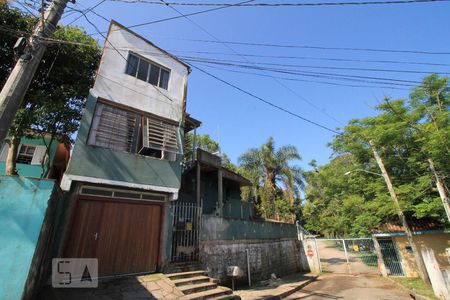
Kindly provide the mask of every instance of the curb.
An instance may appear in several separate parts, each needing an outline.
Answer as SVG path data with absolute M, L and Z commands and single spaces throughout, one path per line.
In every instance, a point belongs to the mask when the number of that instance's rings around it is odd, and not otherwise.
M 301 284 L 292 288 L 293 289 L 288 290 L 277 295 L 270 296 L 262 299 L 265 300 L 279 300 L 287 297 L 293 294 L 317 279 L 320 276 L 316 275 L 312 275 L 310 279 L 307 280 Z

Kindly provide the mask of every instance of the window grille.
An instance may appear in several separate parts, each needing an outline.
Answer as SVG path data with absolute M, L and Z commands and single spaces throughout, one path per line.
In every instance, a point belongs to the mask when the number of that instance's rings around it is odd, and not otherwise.
M 162 159 L 176 161 L 176 156 L 179 152 L 179 134 L 177 126 L 169 122 L 152 117 L 142 116 L 135 113 L 111 106 L 102 103 L 98 103 L 95 112 L 91 128 L 88 144 L 94 145 L 114 150 L 130 152 Z
M 102 104 L 98 104 L 94 118 L 93 127 L 91 131 L 91 135 L 92 139 L 91 144 L 115 150 L 130 152 L 133 152 L 133 146 L 135 145 L 136 137 L 135 139 L 138 123 L 138 116 L 134 113 L 114 107 Z

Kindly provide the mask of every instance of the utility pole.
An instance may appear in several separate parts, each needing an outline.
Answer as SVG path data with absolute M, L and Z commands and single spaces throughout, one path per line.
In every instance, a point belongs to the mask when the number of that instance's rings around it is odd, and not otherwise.
M 444 187 L 444 185 L 440 179 L 434 165 L 433 161 L 430 159 L 428 159 L 429 165 L 430 163 L 430 168 L 432 171 L 436 179 L 436 183 L 438 191 L 444 206 L 446 214 L 447 214 L 448 220 L 450 223 L 450 208 L 449 201 L 450 201 L 446 194 Z
M 383 161 L 379 155 L 377 150 L 373 141 L 369 141 L 371 147 L 373 151 L 375 158 L 384 178 L 389 191 L 391 197 L 395 205 L 397 212 L 399 218 L 403 226 L 409 243 L 412 249 L 418 270 L 420 276 L 426 283 L 430 283 L 425 267 L 422 257 L 417 248 L 413 240 L 413 235 L 411 230 L 403 213 L 399 204 L 398 199 L 389 176 L 385 168 Z
M 27 39 L 27 44 L 23 53 L 18 60 L 15 66 L 11 72 L 3 88 L 0 93 L 0 141 L 4 140 L 7 134 L 13 120 L 21 104 L 46 49 L 47 44 L 43 39 L 51 37 L 60 19 L 67 4 L 68 0 L 53 0 L 44 14 L 44 19 L 38 22 L 30 38 Z

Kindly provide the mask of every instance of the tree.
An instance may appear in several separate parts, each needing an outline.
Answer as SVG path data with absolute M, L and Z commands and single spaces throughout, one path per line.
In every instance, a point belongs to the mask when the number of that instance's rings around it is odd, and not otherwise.
M 428 166 L 428 158 L 438 161 L 439 169 L 448 187 L 450 168 L 448 163 L 450 156 L 448 148 L 450 137 L 449 114 L 450 97 L 447 78 L 440 78 L 433 74 L 424 79 L 421 85 L 411 92 L 409 99 L 386 100 L 377 107 L 379 114 L 373 117 L 351 120 L 344 129 L 342 135 L 337 135 L 330 145 L 334 152 L 334 159 L 328 163 L 305 175 L 307 184 L 305 191 L 306 201 L 304 212 L 307 221 L 306 228 L 327 235 L 367 235 L 380 224 L 395 219 L 395 210 L 391 203 L 383 178 L 360 171 L 356 171 L 344 176 L 349 171 L 362 170 L 379 173 L 368 141 L 373 139 L 380 151 L 399 198 L 401 207 L 408 218 L 429 218 L 444 222 L 445 216 L 441 202 L 433 183 L 433 178 Z
M 294 206 L 294 202 L 298 197 L 299 187 L 303 185 L 302 176 L 302 170 L 297 166 L 290 165 L 293 161 L 300 160 L 301 158 L 296 148 L 291 145 L 283 146 L 276 150 L 275 143 L 273 138 L 269 138 L 268 141 L 259 148 L 251 148 L 239 157 L 239 163 L 242 174 L 247 175 L 254 185 L 253 190 L 247 191 L 247 196 L 252 194 L 255 199 L 260 198 L 259 205 L 260 213 L 266 218 L 273 218 L 285 211 L 286 205 L 291 208 Z M 282 216 L 286 217 L 285 212 Z
M 67 27 L 59 26 L 54 35 L 54 39 L 65 40 L 70 43 L 53 43 L 49 45 L 28 91 L 23 104 L 15 118 L 9 133 L 10 138 L 6 141 L 10 146 L 6 164 L 6 174 L 17 174 L 15 167 L 15 160 L 20 140 L 24 136 L 34 137 L 41 136 L 46 144 L 48 158 L 50 153 L 50 148 L 55 141 L 67 143 L 72 141 L 71 137 L 78 128 L 81 117 L 81 112 L 90 88 L 92 84 L 100 53 L 97 41 L 90 37 L 82 30 L 76 27 Z M 0 6 L 0 23 L 7 24 L 15 31 L 28 32 L 37 20 L 33 17 L 26 15 L 17 10 L 9 8 L 6 4 Z M 12 48 L 16 40 L 15 36 L 4 35 L 1 39 L 1 49 L 2 61 L 0 71 L 6 79 L 15 62 L 14 54 Z M 46 177 L 50 169 L 51 160 L 47 159 L 43 165 L 42 177 Z M 43 138 L 49 134 L 50 140 Z M 70 44 L 71 41 L 78 44 Z

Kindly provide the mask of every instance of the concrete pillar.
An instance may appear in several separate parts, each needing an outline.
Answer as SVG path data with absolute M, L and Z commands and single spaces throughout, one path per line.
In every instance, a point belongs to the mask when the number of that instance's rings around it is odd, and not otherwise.
M 202 205 L 201 200 L 201 165 L 199 161 L 197 161 L 196 172 L 196 196 L 197 206 L 199 206 L 200 207 Z

